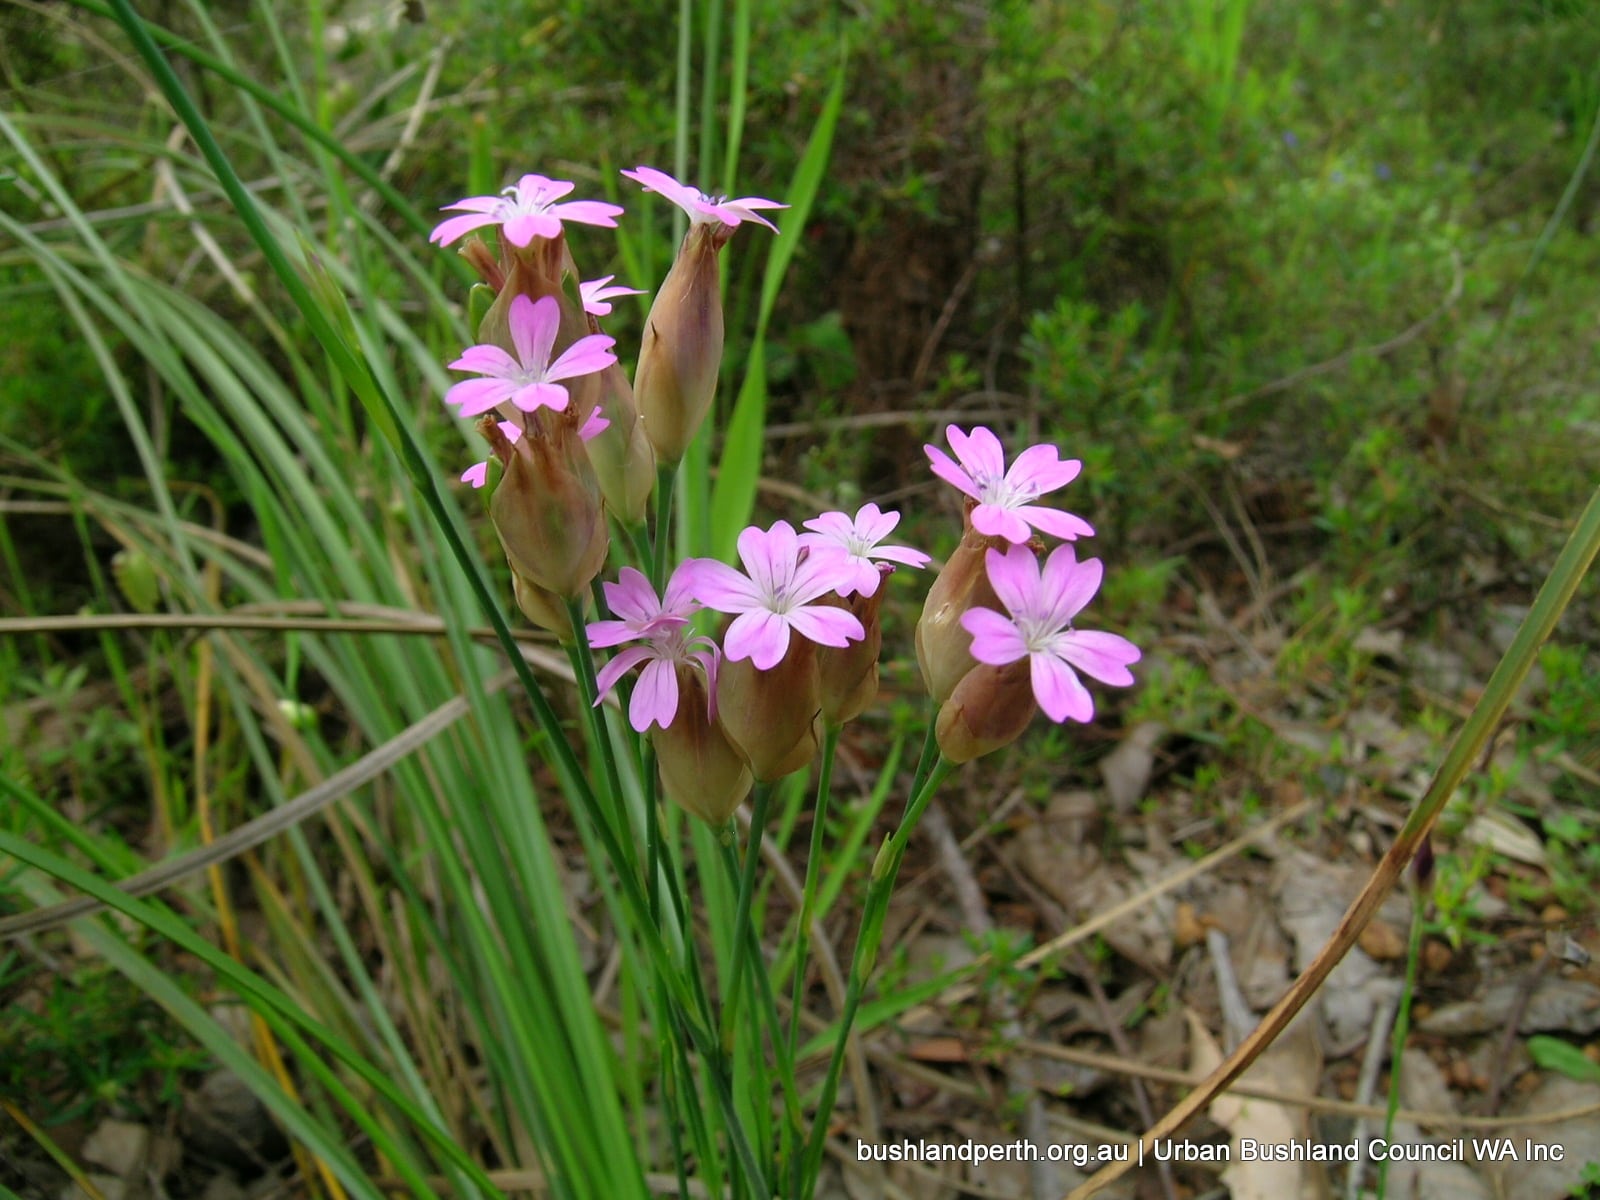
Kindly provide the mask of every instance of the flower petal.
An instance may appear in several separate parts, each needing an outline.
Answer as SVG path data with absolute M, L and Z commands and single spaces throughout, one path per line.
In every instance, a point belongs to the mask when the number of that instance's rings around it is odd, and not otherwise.
M 530 413 L 542 408 L 547 408 L 557 412 L 565 411 L 570 399 L 567 388 L 560 384 L 540 381 L 531 383 L 516 390 L 511 397 L 512 402 L 517 409 Z
M 494 217 L 486 213 L 473 213 L 447 219 L 436 226 L 430 235 L 429 242 L 447 246 L 470 232 L 488 225 L 492 225 L 497 223 Z M 453 207 L 462 207 L 466 202 L 461 204 Z
M 1040 595 L 1041 581 L 1036 557 L 1028 547 L 1015 545 L 1008 548 L 1005 553 L 990 548 L 985 555 L 985 564 L 988 581 L 1012 617 L 1019 620 L 1036 617 L 1041 610 Z
M 998 666 L 1014 662 L 1028 655 L 1027 646 L 1014 621 L 991 609 L 981 607 L 970 609 L 961 615 L 961 624 L 973 637 L 969 653 L 980 662 Z
M 629 705 L 629 718 L 631 726 L 639 733 L 646 733 L 653 724 L 658 724 L 664 729 L 669 727 L 676 715 L 679 701 L 679 691 L 675 664 L 668 660 L 658 658 L 646 664 L 635 686 Z
M 593 226 L 615 228 L 617 224 L 615 218 L 625 211 L 621 206 L 599 201 L 574 201 L 551 205 L 549 213 L 560 221 L 572 221 Z
M 1005 477 L 1007 484 L 1016 489 L 1030 489 L 1033 495 L 1042 495 L 1064 486 L 1077 477 L 1082 465 L 1080 460 L 1060 460 L 1057 446 L 1046 443 L 1027 447 L 1013 462 Z
M 470 483 L 473 488 L 480 489 L 485 486 L 489 462 L 487 460 L 475 464 L 460 476 L 461 481 Z
M 970 434 L 966 434 L 953 424 L 946 429 L 947 439 L 958 460 L 980 487 L 1002 480 L 1005 475 L 1004 449 L 998 437 L 987 427 L 975 426 Z
M 740 613 L 761 607 L 763 603 L 762 593 L 754 582 L 744 574 L 727 565 L 712 559 L 693 559 L 687 561 L 678 568 L 679 573 L 688 572 L 686 587 L 701 604 L 716 611 L 727 613 Z
M 648 578 L 636 568 L 628 566 L 622 568 L 617 581 L 603 583 L 603 590 L 607 605 L 613 613 L 630 622 L 647 622 L 660 615 L 662 606 Z M 590 641 L 592 646 L 601 644 Z
M 582 376 L 600 371 L 616 363 L 617 359 L 612 349 L 615 344 L 615 339 L 607 335 L 594 334 L 578 339 L 549 366 L 545 373 L 547 379 L 558 380 Z
M 515 359 L 503 349 L 494 345 L 482 344 L 466 348 L 459 358 L 448 364 L 449 369 L 469 372 L 481 375 L 502 378 L 514 377 L 520 373 L 520 368 Z
M 510 309 L 508 325 L 517 356 L 523 369 L 543 373 L 550 364 L 551 351 L 559 329 L 560 317 L 558 302 L 553 296 L 543 296 L 534 302 L 522 293 L 513 298 Z
M 1087 690 L 1067 663 L 1049 654 L 1037 653 L 1031 656 L 1030 672 L 1034 695 L 1041 709 L 1054 721 L 1059 723 L 1069 719 L 1087 723 L 1093 716 L 1093 700 Z
M 511 398 L 516 390 L 516 384 L 507 380 L 496 378 L 482 378 L 458 382 L 448 390 L 445 397 L 445 404 L 459 407 L 458 416 L 464 418 L 476 417 L 492 410 Z
M 1088 603 L 1099 589 L 1103 576 L 1103 565 L 1098 558 L 1077 562 L 1072 545 L 1061 545 L 1053 551 L 1045 564 L 1041 577 L 1042 616 L 1046 616 L 1049 627 L 1059 629 L 1065 627 Z
M 865 637 L 865 631 L 858 618 L 844 609 L 828 606 L 803 606 L 791 610 L 787 615 L 788 624 L 802 636 L 820 645 L 844 648 L 851 641 L 859 641 Z
M 1035 529 L 1067 541 L 1072 541 L 1079 537 L 1094 536 L 1094 530 L 1090 524 L 1076 515 L 1052 508 L 1032 505 L 1023 505 L 1012 510 Z
M 1093 678 L 1115 686 L 1127 686 L 1135 681 L 1127 666 L 1141 658 L 1141 651 L 1125 638 L 1110 632 L 1073 630 L 1062 633 L 1052 642 L 1052 649 L 1063 659 Z
M 635 646 L 622 650 L 600 669 L 596 678 L 598 694 L 595 703 L 596 707 L 614 687 L 624 674 L 635 666 L 654 657 L 654 649 L 648 646 Z
M 980 494 L 976 485 L 968 473 L 945 453 L 941 448 L 928 444 L 923 447 L 929 458 L 931 469 L 935 475 L 956 487 L 965 494 L 975 499 L 979 498 Z
M 971 514 L 971 521 L 974 528 L 985 535 L 1001 537 L 1016 546 L 1026 542 L 1032 537 L 1032 530 L 1028 523 L 1013 510 L 996 504 L 985 503 L 977 506 Z
M 724 652 L 729 661 L 739 661 L 748 658 L 758 670 L 768 670 L 781 661 L 788 649 L 790 638 L 789 622 L 762 607 L 739 614 L 729 626 L 724 637 Z

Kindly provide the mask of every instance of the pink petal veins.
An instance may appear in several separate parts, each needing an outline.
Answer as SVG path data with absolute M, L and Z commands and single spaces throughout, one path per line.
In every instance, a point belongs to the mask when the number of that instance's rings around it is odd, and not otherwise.
M 1015 459 L 1005 476 L 1007 483 L 1017 490 L 1030 489 L 1034 495 L 1042 495 L 1068 485 L 1081 472 L 1081 460 L 1060 460 L 1057 448 L 1049 444 L 1029 446 Z
M 1016 624 L 999 613 L 987 608 L 973 608 L 962 614 L 961 624 L 973 637 L 969 653 L 980 662 L 998 666 L 1014 662 L 1028 654 L 1028 648 Z
M 517 295 L 512 301 L 509 316 L 509 328 L 522 369 L 543 372 L 549 364 L 551 353 L 559 328 L 560 321 L 559 304 L 553 296 L 545 296 L 534 302 L 525 295 Z
M 629 706 L 630 725 L 639 733 L 647 732 L 652 724 L 658 724 L 664 729 L 670 726 L 677 712 L 679 695 L 675 664 L 669 660 L 658 658 L 646 664 L 635 686 Z
M 787 613 L 788 624 L 796 632 L 819 645 L 841 647 L 865 638 L 865 631 L 858 618 L 841 608 L 816 606 L 812 607 L 802 606 Z
M 975 499 L 980 499 L 980 492 L 970 475 L 941 449 L 930 444 L 923 446 L 930 460 L 930 466 L 935 475 L 954 486 L 963 493 Z
M 737 616 L 728 628 L 724 640 L 724 652 L 730 661 L 739 661 L 748 658 L 758 670 L 768 670 L 782 660 L 789 646 L 790 630 L 788 621 L 765 609 L 752 609 Z
M 1024 505 L 1011 510 L 1036 529 L 1066 541 L 1094 535 L 1094 529 L 1089 523 L 1076 515 L 1052 508 L 1036 505 Z
M 1054 721 L 1059 723 L 1069 719 L 1086 723 L 1093 718 L 1093 700 L 1079 678 L 1066 663 L 1047 654 L 1036 653 L 1030 657 L 1030 675 L 1034 693 L 1041 709 Z
M 1057 654 L 1066 661 L 1097 680 L 1115 686 L 1128 686 L 1135 680 L 1128 666 L 1142 658 L 1139 649 L 1121 635 L 1100 631 L 1069 631 L 1058 636 L 1054 644 Z
M 994 549 L 988 550 L 985 555 L 986 575 L 996 594 L 1013 618 L 1020 620 L 1035 616 L 1042 607 L 1040 593 L 1041 581 L 1037 561 L 1032 551 L 1022 546 L 1012 546 L 1004 553 Z

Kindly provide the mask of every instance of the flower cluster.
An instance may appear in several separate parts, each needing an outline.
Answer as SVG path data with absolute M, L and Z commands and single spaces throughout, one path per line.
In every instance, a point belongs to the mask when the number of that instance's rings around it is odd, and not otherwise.
M 583 281 L 565 239 L 565 223 L 614 228 L 624 209 L 606 202 L 567 199 L 575 185 L 529 173 L 499 196 L 468 197 L 450 206 L 432 241 L 456 243 L 494 294 L 472 344 L 448 367 L 465 375 L 443 397 L 457 417 L 475 418 L 492 454 L 460 477 L 489 495 L 488 511 L 511 568 L 516 602 L 528 617 L 568 640 L 615 652 L 597 673 L 595 705 L 626 685 L 627 721 L 651 741 L 666 794 L 710 822 L 725 822 L 755 780 L 774 780 L 809 763 L 822 727 L 836 728 L 860 714 L 876 695 L 884 581 L 898 567 L 926 567 L 929 555 L 889 542 L 901 515 L 868 502 L 854 514 L 828 511 L 801 523 L 746 528 L 736 542 L 741 569 L 712 559 L 688 559 L 668 573 L 658 552 L 654 577 L 631 565 L 602 585 L 599 620 L 583 617 L 586 600 L 611 554 L 611 519 L 641 530 L 660 467 L 670 477 L 715 399 L 723 342 L 719 253 L 744 223 L 778 229 L 765 214 L 787 206 L 767 198 L 708 196 L 656 169 L 641 165 L 621 174 L 684 210 L 690 227 L 651 302 L 631 381 L 600 324 L 617 297 L 645 294 L 608 276 Z M 1101 565 L 1061 544 L 1040 566 L 1041 534 L 1069 542 L 1094 533 L 1084 520 L 1040 501 L 1075 479 L 1082 466 L 1046 444 L 1026 448 L 1007 469 L 1002 443 L 990 429 L 946 429 L 949 450 L 927 446 L 932 471 L 966 496 L 965 536 L 931 588 L 916 635 L 919 662 L 939 710 L 937 732 L 945 757 L 960 762 L 1014 740 L 1038 707 L 1054 720 L 1090 720 L 1094 704 L 1078 675 L 1125 685 L 1140 652 L 1119 635 L 1075 630 L 1071 624 L 1101 583 Z M 653 533 L 657 544 L 667 536 L 662 507 Z M 723 618 L 717 637 L 704 632 L 713 612 Z

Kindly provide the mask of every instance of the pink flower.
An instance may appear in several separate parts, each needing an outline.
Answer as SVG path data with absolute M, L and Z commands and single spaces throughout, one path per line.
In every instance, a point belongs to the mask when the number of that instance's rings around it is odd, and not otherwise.
M 602 410 L 598 405 L 578 431 L 579 439 L 586 443 L 610 426 L 610 421 L 602 415 Z M 489 459 L 472 465 L 460 477 L 461 481 L 469 483 L 475 489 L 480 489 L 486 485 Z M 525 435 L 522 426 L 513 421 L 499 421 L 497 426 L 513 446 Z
M 690 573 L 681 566 L 667 584 L 665 600 L 659 599 L 645 576 L 630 566 L 622 569 L 619 582 L 603 584 L 608 607 L 621 619 L 596 621 L 586 626 L 590 647 L 608 647 L 640 638 L 646 644 L 629 647 L 616 654 L 597 674 L 597 706 L 629 670 L 644 664 L 629 703 L 629 723 L 638 733 L 646 733 L 655 723 L 667 729 L 676 717 L 680 694 L 676 668 L 681 664 L 696 664 L 706 677 L 710 717 L 714 718 L 718 650 L 709 638 L 691 633 L 688 618 L 698 605 L 689 591 Z
M 470 372 L 485 377 L 458 383 L 450 388 L 444 401 L 460 407 L 460 417 L 474 417 L 498 408 L 509 417 L 506 403 L 523 412 L 532 412 L 543 406 L 560 412 L 566 408 L 569 391 L 557 381 L 600 371 L 616 362 L 613 337 L 594 334 L 578 339 L 552 363 L 550 356 L 560 323 L 558 303 L 552 295 L 533 301 L 523 294 L 513 298 L 509 314 L 509 327 L 516 354 L 515 358 L 497 345 L 485 344 L 469 347 L 450 369 Z
M 813 555 L 834 555 L 845 580 L 836 590 L 843 598 L 857 593 L 871 597 L 876 591 L 881 575 L 873 560 L 892 562 L 919 568 L 927 565 L 931 556 L 909 547 L 878 545 L 899 524 L 900 512 L 882 512 L 875 503 L 868 503 L 859 510 L 854 519 L 842 512 L 828 512 L 803 523 L 808 532 L 799 536 L 799 545 L 809 548 Z
M 595 316 L 609 315 L 612 310 L 611 299 L 625 295 L 637 295 L 644 294 L 644 290 L 631 288 L 619 285 L 607 286 L 614 279 L 614 275 L 607 275 L 591 281 L 581 282 L 579 288 L 583 308 L 585 312 Z
M 724 636 L 724 652 L 732 662 L 749 658 L 758 670 L 769 670 L 783 659 L 789 648 L 791 630 L 820 645 L 841 647 L 866 635 L 859 619 L 844 609 L 811 603 L 846 582 L 838 555 L 803 555 L 796 532 L 786 521 L 779 521 L 767 531 L 748 526 L 738 537 L 737 548 L 747 574 L 709 558 L 688 560 L 693 594 L 708 608 L 736 615 Z
M 992 431 L 979 425 L 968 435 L 952 424 L 945 433 L 960 465 L 936 446 L 925 445 L 934 473 L 978 502 L 972 514 L 972 525 L 982 534 L 1003 537 L 1014 544 L 1028 541 L 1032 528 L 1066 540 L 1094 534 L 1091 526 L 1076 515 L 1033 504 L 1035 498 L 1071 483 L 1081 470 L 1080 460 L 1059 460 L 1057 448 L 1047 443 L 1026 448 L 1006 470 L 1002 445 Z
M 632 170 L 623 170 L 621 174 L 641 184 L 649 191 L 661 194 L 686 212 L 694 223 L 720 223 L 734 228 L 746 220 L 754 221 L 778 232 L 778 228 L 754 209 L 787 209 L 787 204 L 757 197 L 731 198 L 703 193 L 654 168 L 641 165 Z
M 573 182 L 552 180 L 539 174 L 528 174 L 497 196 L 470 197 L 445 207 L 442 211 L 462 211 L 468 214 L 447 219 L 437 226 L 430 236 L 430 242 L 447 245 L 474 230 L 490 225 L 501 226 L 504 239 L 517 247 L 527 247 L 535 237 L 554 238 L 561 234 L 563 220 L 604 227 L 616 227 L 615 217 L 624 211 L 620 206 L 599 201 L 558 201 L 573 190 Z
M 1128 666 L 1141 658 L 1141 651 L 1125 638 L 1112 633 L 1072 629 L 1072 618 L 1086 605 L 1101 585 L 1103 566 L 1098 558 L 1077 562 L 1071 545 L 1060 545 L 1051 553 L 1041 573 L 1036 555 L 1026 547 L 1013 545 L 1003 554 L 991 548 L 986 555 L 987 578 L 1011 617 L 986 608 L 973 608 L 962 615 L 961 624 L 973 637 L 970 653 L 980 662 L 998 667 L 1028 657 L 1032 687 L 1037 703 L 1052 720 L 1088 722 L 1093 716 L 1093 700 L 1075 671 L 1108 684 L 1126 686 L 1134 681 Z

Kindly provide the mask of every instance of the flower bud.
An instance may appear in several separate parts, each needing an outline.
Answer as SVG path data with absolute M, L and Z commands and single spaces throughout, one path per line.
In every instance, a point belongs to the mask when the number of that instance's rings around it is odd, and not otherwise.
M 655 457 L 636 406 L 632 389 L 620 365 L 613 364 L 600 373 L 603 416 L 611 423 L 588 442 L 588 452 L 605 499 L 612 512 L 630 524 L 643 520 L 656 482 Z
M 752 777 L 743 757 L 730 742 L 720 720 L 709 713 L 703 674 L 688 663 L 681 663 L 675 668 L 680 697 L 677 712 L 668 727 L 654 725 L 648 733 L 656 755 L 661 782 L 667 796 L 687 811 L 718 828 L 731 817 L 752 786 Z
M 1004 610 L 987 578 L 984 555 L 989 548 L 1004 550 L 1009 543 L 998 537 L 983 535 L 971 527 L 969 520 L 960 543 L 929 590 L 915 633 L 915 646 L 924 681 L 933 700 L 942 704 L 949 698 L 959 682 L 977 663 L 970 653 L 972 636 L 961 625 L 961 615 L 974 606 Z
M 734 230 L 725 224 L 696 222 L 691 224 L 672 267 L 655 296 L 646 321 L 633 385 L 646 433 L 661 463 L 679 463 L 714 400 L 723 347 L 724 329 L 717 254 Z
M 519 608 L 528 619 L 538 626 L 554 633 L 561 642 L 570 644 L 574 639 L 574 630 L 566 608 L 560 597 L 520 575 L 513 565 L 512 576 L 514 598 Z
M 570 405 L 564 413 L 541 409 L 526 416 L 526 431 L 513 442 L 493 417 L 486 417 L 478 426 L 505 469 L 489 503 L 490 515 L 514 573 L 559 597 L 581 598 L 604 564 L 609 548 L 609 534 L 597 482 Z
M 841 648 L 817 646 L 816 653 L 820 703 L 824 722 L 828 727 L 839 727 L 858 716 L 876 697 L 878 686 L 878 670 L 882 638 L 880 611 L 886 591 L 885 581 L 895 568 L 889 564 L 876 564 L 880 575 L 879 585 L 870 597 L 856 593 L 846 599 L 830 593 L 815 602 L 840 607 L 856 616 L 865 631 L 864 638 Z
M 1028 726 L 1037 708 L 1032 686 L 1030 661 L 1025 657 L 1005 666 L 978 664 L 963 676 L 936 716 L 935 735 L 941 753 L 952 763 L 961 764 L 1005 746 L 1016 740 Z
M 765 671 L 757 669 L 749 657 L 735 662 L 725 658 L 719 670 L 717 690 L 718 712 L 729 737 L 747 761 L 756 780 L 770 783 L 809 763 L 817 747 L 816 719 L 820 705 L 816 665 L 816 644 L 798 635 L 791 637 L 788 651 L 776 665 Z

